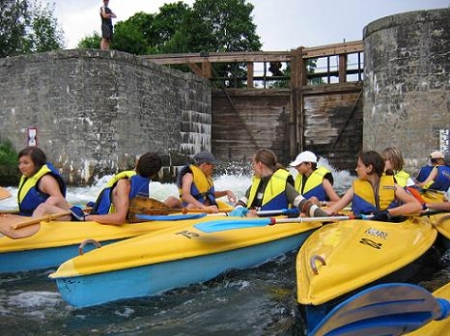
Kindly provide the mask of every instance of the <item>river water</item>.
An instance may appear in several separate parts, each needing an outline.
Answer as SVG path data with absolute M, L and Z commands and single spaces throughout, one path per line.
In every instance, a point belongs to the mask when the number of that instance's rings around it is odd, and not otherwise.
M 255 268 L 228 272 L 208 282 L 170 291 L 155 297 L 143 298 L 116 302 L 90 308 L 76 309 L 65 303 L 61 298 L 54 282 L 47 277 L 53 270 L 0 275 L 0 336 L 33 335 L 156 335 L 161 336 L 188 335 L 245 336 L 256 335 L 296 335 L 301 327 L 295 319 L 296 296 L 295 267 L 296 250 Z M 223 175 L 215 178 L 216 190 L 231 189 L 239 196 L 243 195 L 250 182 L 250 177 L 244 176 Z M 82 204 L 94 199 L 108 178 L 106 177 L 93 186 L 86 188 L 69 188 L 68 202 Z M 176 185 L 170 184 L 152 183 L 152 192 L 154 197 L 162 200 L 170 195 L 177 195 Z M 348 172 L 333 172 L 336 189 L 345 189 L 351 182 L 352 178 Z M 0 209 L 9 209 L 16 207 L 15 198 L 0 202 Z M 13 195 L 18 191 L 14 188 L 9 188 Z

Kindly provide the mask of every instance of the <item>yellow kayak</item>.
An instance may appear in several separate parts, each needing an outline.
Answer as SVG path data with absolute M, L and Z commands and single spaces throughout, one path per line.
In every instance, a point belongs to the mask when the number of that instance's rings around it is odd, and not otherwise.
M 64 300 L 76 307 L 86 307 L 120 299 L 154 295 L 170 289 L 209 280 L 229 269 L 241 269 L 256 266 L 285 253 L 298 248 L 313 230 L 321 226 L 319 221 L 302 223 L 291 223 L 253 227 L 209 233 L 199 230 L 193 225 L 185 225 L 171 228 L 133 238 L 112 244 L 66 261 L 50 277 L 57 281 L 58 288 Z M 215 217 L 213 222 L 244 223 L 255 219 L 235 217 Z M 211 218 L 205 217 L 197 220 L 198 224 L 211 222 Z
M 327 225 L 313 233 L 303 245 L 298 254 L 296 263 L 298 303 L 305 305 L 319 305 L 364 286 L 408 265 L 425 253 L 435 241 L 437 234 L 427 217 L 412 217 L 401 223 L 390 223 L 365 220 L 353 220 Z
M 124 224 L 120 226 L 100 224 L 96 222 L 81 222 L 59 221 L 43 222 L 17 230 L 21 238 L 11 238 L 5 235 L 0 235 L 0 274 L 22 271 L 29 271 L 56 267 L 66 260 L 80 254 L 80 244 L 89 240 L 98 242 L 103 245 L 124 239 L 176 226 L 195 222 L 195 218 L 202 216 L 201 214 L 188 214 L 184 215 L 164 216 L 163 220 L 155 220 L 137 223 Z M 0 217 L 0 225 L 11 223 L 13 218 L 18 216 Z M 93 249 L 94 245 L 89 243 L 84 247 L 82 247 L 81 252 Z
M 445 192 L 436 190 L 426 189 L 421 192 L 421 196 L 426 203 L 436 203 L 443 202 L 445 198 Z
M 442 244 L 445 248 L 450 249 L 450 212 L 446 213 L 441 213 L 433 215 L 430 216 L 431 223 L 432 223 L 439 233 L 440 234 L 439 239 L 442 243 Z

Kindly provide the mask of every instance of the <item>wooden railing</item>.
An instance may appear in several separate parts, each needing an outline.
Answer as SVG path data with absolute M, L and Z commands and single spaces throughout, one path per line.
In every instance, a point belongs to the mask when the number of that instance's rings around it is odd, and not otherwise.
M 265 88 L 272 83 L 279 81 L 287 81 L 290 87 L 301 87 L 306 85 L 343 83 L 361 81 L 363 74 L 363 41 L 354 41 L 309 48 L 300 47 L 292 51 L 250 52 L 204 53 L 145 55 L 140 57 L 162 65 L 186 65 L 196 74 L 214 81 L 227 80 L 231 83 L 235 80 L 245 81 L 247 88 L 261 87 Z M 246 71 L 245 76 L 221 78 L 214 74 L 212 65 L 216 63 L 229 64 L 236 63 L 245 64 Z M 308 60 L 315 60 L 316 67 L 313 72 L 307 69 Z M 280 65 L 289 71 L 275 72 L 273 66 L 277 69 Z M 261 86 L 254 84 L 261 82 Z

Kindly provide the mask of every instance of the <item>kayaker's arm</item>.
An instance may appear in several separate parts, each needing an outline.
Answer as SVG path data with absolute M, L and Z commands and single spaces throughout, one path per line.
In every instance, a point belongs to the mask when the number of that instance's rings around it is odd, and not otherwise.
M 328 197 L 330 202 L 336 202 L 340 200 L 340 198 L 336 192 L 335 191 L 332 184 L 331 183 L 328 179 L 324 179 L 322 183 L 324 189 Z
M 450 202 L 448 201 L 444 202 L 434 203 L 426 203 L 426 207 L 429 209 L 446 211 L 450 211 Z
M 410 194 L 403 188 L 396 184 L 395 187 L 395 197 L 401 201 L 402 205 L 394 208 L 389 209 L 389 213 L 392 217 L 396 217 L 409 214 L 418 213 L 422 210 L 422 206 L 420 202 L 416 198 Z
M 428 177 L 423 182 L 419 183 L 416 185 L 422 188 L 427 189 L 431 187 L 438 175 L 438 170 L 437 166 L 434 166 Z
M 183 201 L 189 204 L 188 209 L 189 207 L 197 209 L 207 209 L 215 212 L 219 212 L 217 206 L 213 205 L 212 206 L 208 206 L 200 202 L 194 197 L 192 196 L 191 191 L 191 186 L 193 182 L 193 176 L 191 173 L 187 173 L 183 176 L 182 181 L 182 193 L 181 198 L 182 196 Z
M 326 212 L 330 215 L 334 215 L 334 214 L 338 213 L 350 204 L 353 198 L 353 187 L 350 187 L 341 199 L 328 207 L 328 209 L 325 209 L 325 213 Z
M 85 216 L 85 221 L 95 221 L 102 224 L 117 225 L 121 225 L 125 223 L 128 211 L 129 203 L 129 194 L 131 189 L 131 185 L 129 179 L 120 179 L 113 191 L 113 201 L 115 212 L 103 215 L 89 215 Z
M 38 185 L 39 191 L 45 194 L 50 195 L 45 202 L 40 204 L 33 212 L 32 217 L 41 217 L 47 214 L 55 214 L 64 212 L 68 211 L 70 207 L 60 189 L 59 184 L 53 175 L 48 174 L 41 178 Z M 70 220 L 70 216 L 67 216 L 67 218 L 63 218 L 63 220 Z
M 289 203 L 291 204 L 299 209 L 300 213 L 304 213 L 307 217 L 325 217 L 329 215 L 318 206 L 305 198 L 295 190 L 294 186 L 287 182 L 285 190 Z
M 214 196 L 216 199 L 219 198 L 226 196 L 227 196 L 229 202 L 233 203 L 234 205 L 237 201 L 237 198 L 234 193 L 230 190 L 225 190 L 221 191 L 215 191 Z

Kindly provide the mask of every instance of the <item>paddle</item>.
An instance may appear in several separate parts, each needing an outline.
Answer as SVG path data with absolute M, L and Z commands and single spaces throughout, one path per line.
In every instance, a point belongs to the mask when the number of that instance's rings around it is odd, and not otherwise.
M 339 304 L 332 310 L 320 322 L 308 336 L 328 335 L 400 335 L 417 329 L 431 321 L 447 318 L 450 314 L 450 301 L 435 297 L 424 289 L 416 285 L 397 283 L 391 283 L 374 286 L 353 296 Z
M 61 213 L 39 217 L 34 218 L 30 217 L 12 215 L 10 216 L 0 216 L 0 233 L 13 239 L 23 238 L 28 237 L 34 234 L 40 230 L 40 225 L 33 225 L 38 224 L 44 221 L 48 221 L 68 215 L 72 213 L 68 211 Z
M 369 219 L 373 217 L 372 215 L 362 215 L 358 216 L 341 216 L 319 217 L 307 217 L 285 218 L 276 218 L 272 217 L 262 218 L 244 218 L 238 217 L 233 220 L 217 220 L 200 223 L 193 225 L 198 229 L 206 233 L 220 232 L 230 230 L 264 226 L 277 224 L 280 223 L 292 223 L 315 222 L 329 222 L 353 219 Z
M 8 210 L 0 210 L 0 215 L 5 214 L 18 214 L 19 212 L 19 210 L 17 209 L 12 209 Z
M 270 210 L 261 210 L 256 212 L 257 215 L 260 216 L 265 216 L 284 215 L 288 215 L 299 216 L 300 212 L 299 212 L 298 208 L 293 208 L 291 209 Z
M 139 215 L 167 215 L 175 213 L 181 213 L 185 214 L 190 213 L 213 213 L 213 211 L 209 209 L 199 209 L 177 208 L 171 208 L 162 202 L 158 200 L 146 197 L 138 196 L 130 200 L 127 218 L 128 222 L 140 222 Z M 226 209 L 220 209 L 221 212 L 226 212 L 231 211 Z
M 192 219 L 196 219 L 201 218 L 206 216 L 206 213 L 199 213 L 195 214 L 191 214 L 161 215 L 146 215 L 138 214 L 135 216 L 139 219 L 146 221 L 174 221 Z
M 6 188 L 2 187 L 0 187 L 0 200 L 6 199 L 12 197 L 12 195 Z

